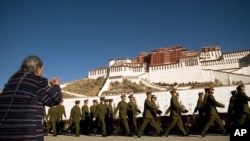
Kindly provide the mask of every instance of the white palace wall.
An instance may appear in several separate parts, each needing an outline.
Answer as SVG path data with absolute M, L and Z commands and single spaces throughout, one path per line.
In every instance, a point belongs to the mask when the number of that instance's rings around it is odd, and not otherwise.
M 114 67 L 110 68 L 109 77 L 116 76 L 137 76 L 145 72 L 143 69 L 143 67 L 137 67 L 133 68 L 135 67 L 120 66 L 118 67 Z
M 250 75 L 250 63 L 248 67 L 243 67 L 232 72 L 234 73 L 241 74 Z
M 222 55 L 221 59 L 215 60 L 205 61 L 201 61 L 202 70 L 203 69 L 222 70 L 224 69 L 235 68 L 240 68 L 245 66 L 249 66 L 250 62 L 250 51 L 239 51 L 241 52 L 226 53 Z
M 88 74 L 88 78 L 93 79 L 97 79 L 98 77 L 102 77 L 102 76 L 106 77 L 108 72 L 108 69 L 106 68 L 102 68 L 100 69 L 90 70 Z
M 202 82 L 206 81 L 204 78 L 201 67 L 199 65 L 193 66 L 187 66 L 183 67 L 178 64 L 179 65 L 171 65 L 151 67 L 149 71 L 149 78 L 150 82 L 159 82 L 176 83 L 174 82 L 181 83 L 185 82 L 183 83 L 193 82 L 197 81 L 198 82 Z

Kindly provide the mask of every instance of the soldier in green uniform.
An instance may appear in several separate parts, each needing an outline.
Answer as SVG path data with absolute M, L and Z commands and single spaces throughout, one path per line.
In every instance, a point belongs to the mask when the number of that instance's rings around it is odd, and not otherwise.
M 75 133 L 76 137 L 79 137 L 80 127 L 81 116 L 81 112 L 80 105 L 79 107 L 80 101 L 78 100 L 75 101 L 75 106 L 72 107 L 70 114 L 70 120 L 72 124 L 72 121 L 75 126 Z
M 49 121 L 52 127 L 53 135 L 53 136 L 57 136 L 57 131 L 56 124 L 58 120 L 58 113 L 57 106 L 52 106 L 54 107 L 50 107 L 48 111 L 48 113 L 46 117 L 46 120 L 50 119 L 49 120 Z
M 84 102 L 84 104 L 81 109 L 82 111 L 82 119 L 81 117 L 82 121 L 82 125 L 81 127 L 83 134 L 88 135 L 89 135 L 89 128 L 90 118 L 90 114 L 88 104 L 88 99 L 85 99 Z
M 63 115 L 66 120 L 66 113 L 65 108 L 63 104 L 63 99 L 60 103 L 60 104 L 57 105 L 58 117 L 58 133 L 61 133 L 64 127 L 63 117 Z
M 101 133 L 103 137 L 106 137 L 107 136 L 106 131 L 105 116 L 107 113 L 107 109 L 105 103 L 105 97 L 101 97 L 100 100 L 101 101 L 100 104 L 97 105 L 96 110 L 94 114 L 93 120 L 94 122 L 97 118 L 100 123 L 101 125 Z
M 107 109 L 107 113 L 105 119 L 106 125 L 109 125 L 105 127 L 107 128 L 106 129 L 107 135 L 111 135 L 113 131 L 113 110 L 112 105 L 113 99 L 105 99 L 106 107 Z
M 244 128 L 247 127 L 246 121 L 250 122 L 250 109 L 248 103 L 250 101 L 250 97 L 247 96 L 245 92 L 245 86 L 246 85 L 242 84 L 237 87 L 237 92 L 238 92 L 236 97 L 237 107 L 236 105 L 237 111 L 236 109 L 238 117 L 237 120 L 236 125 L 241 128 L 244 127 Z M 249 125 L 248 126 L 249 128 Z
M 137 113 L 141 113 L 141 112 L 136 103 L 135 98 L 133 95 L 134 94 L 132 94 L 128 96 L 129 100 L 128 104 L 127 102 L 128 106 L 128 110 L 127 115 L 128 113 L 128 118 L 129 126 L 131 134 L 132 136 L 132 132 L 133 130 L 135 134 L 136 132 L 137 134 L 138 130 L 136 118 Z
M 215 99 L 213 95 L 214 93 L 214 88 L 212 87 L 211 86 L 208 90 L 207 96 L 205 101 L 204 102 L 204 110 L 206 111 L 207 121 L 206 120 L 205 125 L 202 129 L 201 132 L 201 136 L 204 137 L 206 132 L 212 124 L 216 123 L 216 124 L 222 133 L 222 134 L 226 134 L 226 131 L 223 125 L 220 117 L 216 108 L 216 107 L 220 107 L 224 108 L 225 106 L 224 104 L 220 103 L 217 101 Z
M 194 113 L 198 112 L 199 116 L 200 119 L 202 117 L 203 109 L 204 96 L 204 92 L 199 92 L 198 94 L 198 98 L 197 103 L 194 110 L 193 114 L 196 114 Z
M 59 105 L 57 105 L 58 111 L 58 116 L 60 121 L 64 120 L 63 119 L 63 115 L 66 120 L 66 113 L 65 108 L 63 104 L 63 99 Z
M 231 91 L 231 96 L 229 102 L 227 113 L 228 115 L 228 119 L 226 123 L 226 126 L 225 126 L 228 133 L 230 133 L 230 130 L 233 125 L 235 125 L 236 117 L 237 117 L 236 112 L 237 109 L 236 108 L 237 102 L 236 104 L 237 100 L 236 102 L 237 91 L 236 90 L 232 90 L 234 91 Z
M 96 135 L 98 124 L 97 120 L 94 121 L 93 118 L 94 120 L 94 114 L 96 110 L 97 104 L 98 106 L 97 100 L 93 100 L 93 103 L 90 107 L 90 133 Z
M 119 114 L 120 126 L 118 126 L 116 130 L 114 132 L 115 135 L 117 135 L 121 128 L 121 126 L 125 129 L 127 136 L 130 136 L 130 132 L 127 118 L 128 115 L 127 114 L 128 106 L 126 100 L 126 95 L 122 95 L 121 97 L 121 101 L 118 104 L 114 111 L 114 116 L 118 111 L 119 109 Z
M 198 116 L 197 125 L 203 125 L 204 123 L 203 124 L 204 120 L 204 115 L 203 114 L 204 110 L 203 112 L 204 98 L 204 92 L 199 92 L 198 94 L 198 98 L 197 103 L 194 110 L 193 114 L 194 116 L 196 112 L 198 112 Z
M 162 112 L 159 108 L 159 106 L 157 106 L 156 101 L 157 103 L 156 99 L 157 99 L 155 95 L 152 95 L 151 99 L 153 103 L 154 103 L 157 108 L 157 110 L 153 110 L 152 113 L 152 114 L 154 117 L 156 121 L 158 129 L 159 129 L 161 133 L 163 133 L 163 129 L 162 129 L 159 121 L 157 115 L 161 115 L 162 113 Z
M 142 124 L 139 129 L 138 132 L 138 137 L 141 137 L 141 135 L 148 124 L 149 122 L 151 126 L 155 129 L 157 136 L 160 136 L 160 131 L 158 127 L 157 128 L 157 124 L 155 118 L 153 116 L 151 111 L 159 109 L 155 106 L 155 105 L 151 100 L 152 93 L 150 92 L 148 92 L 146 93 L 147 97 L 145 100 L 144 104 L 143 119 Z
M 182 132 L 183 136 L 188 136 L 188 135 L 184 127 L 183 120 L 182 122 L 181 116 L 181 112 L 187 112 L 185 111 L 184 111 L 183 106 L 182 108 L 180 102 L 179 104 L 177 93 L 175 89 L 171 91 L 170 92 L 172 96 L 170 102 L 170 115 L 171 121 L 169 125 L 166 130 L 165 136 L 168 137 L 169 132 L 171 131 L 173 127 L 177 126 L 181 132 Z

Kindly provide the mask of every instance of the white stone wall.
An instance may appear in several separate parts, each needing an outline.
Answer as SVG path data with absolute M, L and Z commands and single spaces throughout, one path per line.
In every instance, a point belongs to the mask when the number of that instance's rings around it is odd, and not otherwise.
M 233 72 L 233 73 L 240 74 L 250 75 L 250 63 L 248 67 L 243 67 L 234 71 Z
M 240 52 L 226 53 L 222 55 L 220 59 L 216 60 L 206 61 L 201 61 L 202 70 L 203 69 L 209 69 L 218 70 L 225 69 L 240 68 L 245 66 L 249 66 L 250 62 L 250 56 L 249 58 L 250 51 L 242 51 Z
M 116 76 L 137 76 L 142 74 L 146 71 L 142 68 L 144 67 L 132 67 L 120 66 L 118 67 L 112 67 L 110 68 L 109 77 Z
M 99 77 L 105 76 L 106 77 L 108 72 L 108 68 L 102 68 L 100 69 L 90 70 L 88 74 L 88 78 L 93 79 L 97 79 Z
M 182 67 L 175 65 L 166 65 L 170 68 L 169 69 L 151 68 L 150 69 L 149 74 L 149 78 L 150 82 L 158 82 L 175 83 L 173 82 L 182 83 L 195 82 L 195 81 L 199 82 L 203 82 L 205 81 L 201 68 L 198 66 L 192 66 Z

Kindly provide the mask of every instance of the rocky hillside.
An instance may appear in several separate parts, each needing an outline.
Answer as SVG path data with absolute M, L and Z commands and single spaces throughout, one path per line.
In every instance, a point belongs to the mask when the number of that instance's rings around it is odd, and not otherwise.
M 79 80 L 72 82 L 71 82 L 61 89 L 64 91 L 70 92 L 74 93 L 79 94 L 90 96 L 94 96 L 97 95 L 97 94 L 104 83 L 105 82 L 105 78 L 104 77 L 100 77 L 96 79 L 87 79 L 89 78 Z M 64 94 L 65 97 L 69 97 L 68 96 Z
M 105 78 L 104 77 L 100 77 L 96 79 L 89 79 L 87 78 L 75 81 L 68 84 L 64 87 L 61 89 L 64 91 L 80 94 L 88 96 L 96 96 L 101 88 L 105 82 Z M 124 79 L 122 83 L 117 81 L 115 82 L 110 83 L 109 89 L 106 91 L 104 91 L 102 95 L 113 95 L 127 93 L 125 94 L 134 93 L 140 93 L 148 91 L 159 91 L 159 90 L 152 88 L 149 87 L 141 83 L 139 84 L 134 83 L 128 80 Z M 65 98 L 74 97 L 63 92 L 63 97 Z

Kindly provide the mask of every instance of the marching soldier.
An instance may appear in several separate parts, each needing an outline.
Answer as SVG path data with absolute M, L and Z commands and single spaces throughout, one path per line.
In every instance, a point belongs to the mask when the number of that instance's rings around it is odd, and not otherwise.
M 58 110 L 59 120 L 62 121 L 63 119 L 63 115 L 65 119 L 66 117 L 66 113 L 65 108 L 63 104 L 63 99 L 59 105 L 57 105 Z
M 75 101 L 75 106 L 72 107 L 70 115 L 70 120 L 72 124 L 72 121 L 75 126 L 75 133 L 76 137 L 79 137 L 80 126 L 81 116 L 81 112 L 80 105 L 79 107 L 80 101 L 78 100 Z
M 182 132 L 183 136 L 188 136 L 188 135 L 184 127 L 183 120 L 182 122 L 181 116 L 181 112 L 189 112 L 184 109 L 183 108 L 180 103 L 179 103 L 177 94 L 176 90 L 172 90 L 171 92 L 170 90 L 171 95 L 172 95 L 170 103 L 170 115 L 171 121 L 169 125 L 166 130 L 165 136 L 168 137 L 169 132 L 171 131 L 173 127 L 175 127 L 176 124 L 177 126 L 181 132 Z
M 238 91 L 236 98 L 237 104 L 237 108 L 236 106 L 238 113 L 236 114 L 240 116 L 237 118 L 237 122 L 236 125 L 240 127 L 247 127 L 246 123 L 247 123 L 246 121 L 250 122 L 250 109 L 248 103 L 249 100 L 250 102 L 250 97 L 247 96 L 245 92 L 245 86 L 246 85 L 242 84 L 237 87 L 237 93 Z
M 226 124 L 226 129 L 229 134 L 230 132 L 230 128 L 231 130 L 232 125 L 234 125 L 236 120 L 236 109 L 237 111 L 236 104 L 237 104 L 236 101 L 237 103 L 236 98 L 237 92 L 238 91 L 234 90 L 232 91 L 231 92 L 231 96 L 229 102 L 228 109 L 227 113 L 229 118 L 228 119 L 227 123 Z
M 116 114 L 119 109 L 119 114 L 120 124 L 114 132 L 115 135 L 117 135 L 117 134 L 120 130 L 121 129 L 121 125 L 123 126 L 126 132 L 127 136 L 131 136 L 128 123 L 127 118 L 127 114 L 128 106 L 126 102 L 126 96 L 124 95 L 122 95 L 121 98 L 122 99 L 118 104 L 114 112 L 114 116 Z
M 208 119 L 207 120 L 205 123 L 205 125 L 202 129 L 201 132 L 201 136 L 204 137 L 206 132 L 213 123 L 215 123 L 217 124 L 219 129 L 220 129 L 223 135 L 226 134 L 226 131 L 222 123 L 221 118 L 220 118 L 217 110 L 216 107 L 220 107 L 224 108 L 225 106 L 225 105 L 216 101 L 213 95 L 214 93 L 214 89 L 215 88 L 211 87 L 207 90 L 208 93 L 206 94 L 208 94 L 205 101 L 204 106 L 204 110 L 206 111 L 206 115 Z
M 148 92 L 146 93 L 147 97 L 145 100 L 144 104 L 143 119 L 142 124 L 139 129 L 138 132 L 138 137 L 141 137 L 141 135 L 148 124 L 149 122 L 151 126 L 155 129 L 157 136 L 160 136 L 160 131 L 155 120 L 155 119 L 152 114 L 151 111 L 155 110 L 159 110 L 158 109 L 155 105 L 151 100 L 152 93 L 150 92 Z
M 97 100 L 93 100 L 93 103 L 90 107 L 90 123 L 91 121 L 90 126 L 90 133 L 94 133 L 92 134 L 96 135 L 98 124 L 97 120 L 93 120 L 94 118 L 94 114 L 96 110 L 97 104 L 98 106 Z
M 94 122 L 97 118 L 98 119 L 101 125 L 101 131 L 102 137 L 107 137 L 106 131 L 105 116 L 107 113 L 107 109 L 104 101 L 105 99 L 105 97 L 101 97 L 100 100 L 101 101 L 100 104 L 97 105 L 96 110 L 94 114 L 93 120 Z
M 107 135 L 111 135 L 113 131 L 113 110 L 112 105 L 113 99 L 106 99 L 105 101 L 107 108 L 107 114 L 105 118 L 106 122 L 106 125 L 109 125 L 105 127 L 107 128 L 106 129 Z
M 203 125 L 204 119 L 204 115 L 203 114 L 204 110 L 203 112 L 204 106 L 203 108 L 204 104 L 204 92 L 199 92 L 198 94 L 198 98 L 197 103 L 194 110 L 193 114 L 194 116 L 197 111 L 198 113 L 199 117 L 198 115 L 197 125 Z
M 81 125 L 83 133 L 83 134 L 88 135 L 89 135 L 89 128 L 90 118 L 90 114 L 88 104 L 88 99 L 86 99 L 85 101 L 84 99 L 84 104 L 81 109 L 82 111 L 82 127 Z
M 53 135 L 53 136 L 57 136 L 57 131 L 56 124 L 58 120 L 58 113 L 57 106 L 52 106 L 54 107 L 50 107 L 48 111 L 48 113 L 46 119 L 47 121 L 49 118 L 49 121 L 52 127 Z M 49 132 L 48 130 L 47 132 Z
M 65 108 L 63 104 L 63 99 L 60 104 L 57 105 L 58 115 L 58 123 L 59 131 L 57 132 L 61 133 L 64 127 L 63 118 L 63 115 L 66 120 L 66 113 Z
M 156 104 L 156 99 L 157 99 L 155 95 L 152 95 L 151 99 L 153 103 L 154 103 L 157 108 L 157 110 L 153 110 L 152 113 L 152 114 L 154 117 L 156 121 L 158 129 L 159 129 L 161 133 L 163 133 L 163 129 L 162 129 L 159 121 L 157 115 L 161 115 L 163 113 L 161 112 L 163 111 L 159 110 L 159 106 L 158 108 Z
M 141 112 L 137 105 L 136 106 L 135 98 L 132 93 L 128 98 L 131 100 L 128 102 L 128 111 L 127 115 L 128 113 L 128 118 L 129 126 L 131 133 L 130 133 L 132 136 L 132 132 L 133 130 L 135 134 L 136 132 L 137 134 L 138 130 L 136 118 L 137 113 L 141 113 Z
M 203 109 L 204 95 L 204 93 L 203 92 L 199 92 L 198 95 L 199 96 L 197 102 L 196 106 L 193 113 L 194 115 L 198 110 L 199 117 L 201 118 L 202 117 Z

